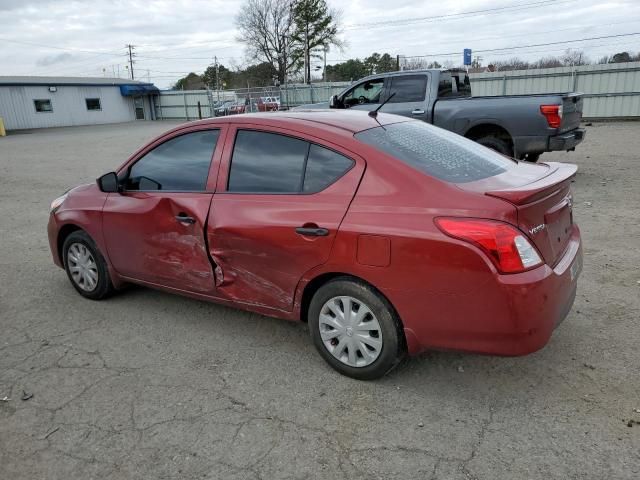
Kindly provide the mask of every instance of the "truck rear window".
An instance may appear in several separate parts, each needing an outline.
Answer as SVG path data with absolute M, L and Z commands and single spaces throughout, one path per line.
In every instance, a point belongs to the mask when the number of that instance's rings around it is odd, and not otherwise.
M 513 166 L 515 162 L 466 138 L 420 121 L 409 121 L 374 128 L 360 132 L 355 135 L 357 139 L 378 149 L 425 173 L 441 180 L 453 183 L 471 182 L 500 174 Z

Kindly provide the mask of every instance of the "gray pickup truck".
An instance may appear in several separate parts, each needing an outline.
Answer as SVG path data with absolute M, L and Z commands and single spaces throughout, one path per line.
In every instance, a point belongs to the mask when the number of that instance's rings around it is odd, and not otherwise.
M 334 95 L 328 103 L 306 105 L 298 108 L 325 108 L 374 110 L 386 101 L 380 111 L 416 118 L 462 135 L 508 156 L 535 162 L 543 152 L 560 150 L 565 151 L 573 150 L 584 139 L 585 131 L 579 127 L 582 116 L 582 94 L 569 93 L 480 97 L 472 97 L 469 78 L 465 71 L 433 69 L 414 71 L 402 71 L 369 76 L 356 82 L 338 95 Z

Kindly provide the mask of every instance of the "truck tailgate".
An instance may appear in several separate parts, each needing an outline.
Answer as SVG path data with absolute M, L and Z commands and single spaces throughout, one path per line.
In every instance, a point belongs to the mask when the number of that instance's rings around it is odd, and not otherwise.
M 579 127 L 582 118 L 583 102 L 582 94 L 578 93 L 571 93 L 562 96 L 562 119 L 560 127 L 560 133 L 572 130 Z

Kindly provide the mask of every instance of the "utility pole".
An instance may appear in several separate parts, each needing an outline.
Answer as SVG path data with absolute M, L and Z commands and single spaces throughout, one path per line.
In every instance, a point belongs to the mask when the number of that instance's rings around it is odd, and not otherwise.
M 308 42 L 309 30 L 309 25 L 308 20 L 305 24 L 305 84 L 311 84 L 310 63 L 309 40 Z
M 128 44 L 124 47 L 128 48 L 128 54 L 130 70 L 131 80 L 135 80 L 134 75 L 133 62 L 134 64 L 133 57 L 136 55 L 132 52 L 135 48 L 135 46 L 130 44 Z
M 323 62 L 324 62 L 322 78 L 323 78 L 323 82 L 326 82 L 326 60 L 327 50 L 327 46 L 325 45 L 323 50 L 324 56 Z
M 216 79 L 215 85 L 216 84 L 217 97 L 218 103 L 220 100 L 220 96 L 219 77 L 219 67 L 217 59 L 217 56 L 214 56 L 215 71 Z

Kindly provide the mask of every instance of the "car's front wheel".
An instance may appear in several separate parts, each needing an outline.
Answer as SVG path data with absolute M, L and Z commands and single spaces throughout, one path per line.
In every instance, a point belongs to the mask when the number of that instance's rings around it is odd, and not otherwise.
M 396 313 L 386 299 L 366 283 L 347 277 L 340 277 L 322 286 L 315 294 L 310 303 L 308 314 L 308 321 L 313 342 L 321 355 L 334 369 L 347 376 L 362 380 L 368 380 L 382 377 L 397 365 L 403 357 L 405 351 L 403 331 Z
M 63 244 L 62 252 L 65 269 L 73 286 L 83 297 L 95 300 L 103 299 L 113 292 L 114 288 L 109 275 L 107 264 L 92 238 L 84 231 L 78 230 L 67 236 Z

